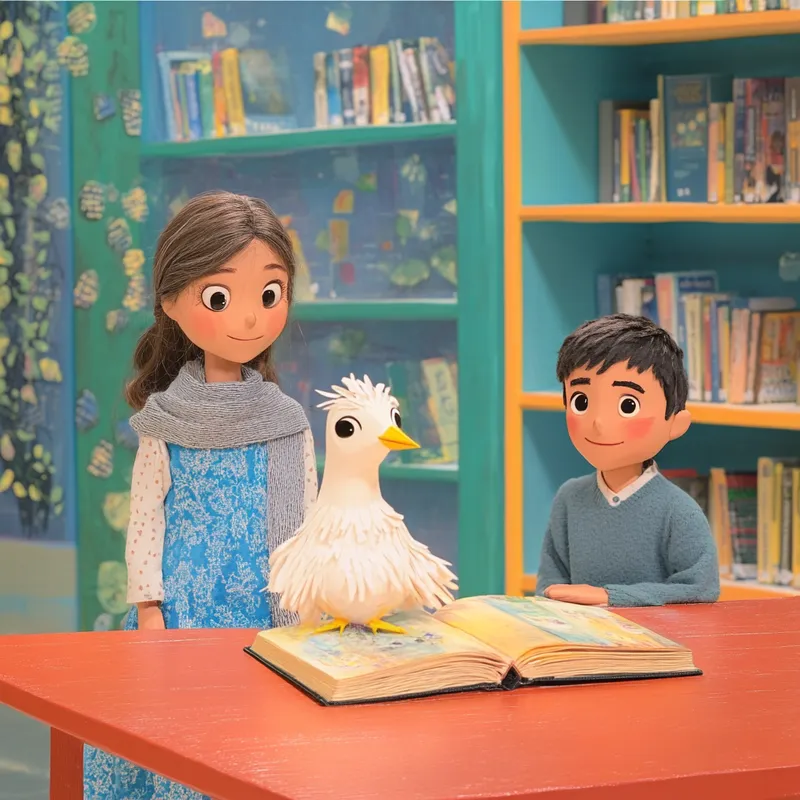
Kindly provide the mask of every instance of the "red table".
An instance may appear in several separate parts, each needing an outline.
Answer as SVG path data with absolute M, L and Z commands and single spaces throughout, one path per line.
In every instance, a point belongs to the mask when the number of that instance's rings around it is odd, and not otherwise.
M 359 707 L 322 708 L 242 652 L 254 633 L 240 630 L 151 633 L 96 633 L 0 637 L 0 701 L 52 726 L 51 799 L 81 799 L 81 741 L 93 743 L 222 800 L 316 800 L 436 800 L 546 797 L 562 800 L 771 800 L 800 796 L 800 598 L 628 611 L 624 615 L 691 646 L 704 677 L 569 687 L 531 688 L 508 693 L 464 695 Z

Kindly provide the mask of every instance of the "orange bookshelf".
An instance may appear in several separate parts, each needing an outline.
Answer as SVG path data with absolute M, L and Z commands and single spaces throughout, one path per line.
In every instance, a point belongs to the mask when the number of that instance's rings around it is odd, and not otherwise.
M 756 405 L 739 405 L 695 402 L 686 404 L 694 423 L 710 425 L 787 430 L 800 430 L 800 406 L 792 404 Z M 564 411 L 561 392 L 523 392 L 520 404 L 522 409 L 528 411 Z
M 800 591 L 788 587 L 770 586 L 748 581 L 721 580 L 720 601 L 728 601 L 752 599 L 776 599 L 796 596 L 800 595 Z M 524 575 L 522 579 L 522 591 L 526 594 L 534 594 L 536 587 L 536 575 Z
M 774 224 L 800 223 L 800 205 L 786 204 L 718 204 L 696 203 L 590 203 L 541 206 L 523 206 L 519 214 L 521 222 L 617 223 L 671 223 L 689 222 L 729 224 L 733 223 Z M 620 25 L 637 23 L 616 23 Z
M 800 32 L 800 10 L 784 10 L 741 14 L 705 16 L 681 19 L 672 19 L 572 26 L 520 31 L 518 35 L 518 44 L 525 45 L 633 46 L 685 42 L 699 42 L 726 39 L 780 35 Z

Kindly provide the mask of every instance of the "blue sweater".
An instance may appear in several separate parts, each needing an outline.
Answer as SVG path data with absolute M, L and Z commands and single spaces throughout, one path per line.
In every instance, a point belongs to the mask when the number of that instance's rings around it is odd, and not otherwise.
M 683 490 L 658 473 L 626 500 L 612 507 L 598 488 L 596 474 L 566 481 L 556 494 L 541 554 L 536 593 L 541 595 L 552 584 L 587 584 L 607 589 L 610 606 L 656 606 L 671 603 L 714 602 L 720 593 L 718 558 L 707 519 L 698 504 Z

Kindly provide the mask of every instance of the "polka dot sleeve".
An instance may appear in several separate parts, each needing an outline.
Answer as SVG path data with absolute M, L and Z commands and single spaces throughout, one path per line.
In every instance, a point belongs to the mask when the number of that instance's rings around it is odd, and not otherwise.
M 127 601 L 132 604 L 148 601 L 162 601 L 164 595 L 162 569 L 162 559 L 165 529 L 164 499 L 170 487 L 169 456 L 165 441 L 142 436 L 134 464 L 131 490 L 130 513 L 126 545 L 126 560 L 128 571 Z
M 317 499 L 318 487 L 318 476 L 313 436 L 310 429 L 306 429 L 304 433 L 304 507 L 306 512 Z

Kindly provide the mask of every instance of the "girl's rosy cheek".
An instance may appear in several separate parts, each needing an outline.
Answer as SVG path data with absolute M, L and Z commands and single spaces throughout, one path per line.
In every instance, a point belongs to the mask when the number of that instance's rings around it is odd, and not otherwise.
M 655 422 L 655 417 L 636 417 L 626 423 L 625 429 L 626 431 L 626 439 L 638 439 L 646 437 L 651 431 Z
M 204 337 L 210 337 L 216 334 L 218 327 L 218 322 L 217 315 L 202 307 L 193 310 L 191 314 L 191 324 L 194 331 L 197 335 Z

